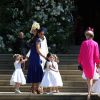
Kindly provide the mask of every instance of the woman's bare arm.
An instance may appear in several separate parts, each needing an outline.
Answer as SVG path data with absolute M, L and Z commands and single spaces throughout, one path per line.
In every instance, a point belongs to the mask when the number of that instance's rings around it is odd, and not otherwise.
M 41 48 L 40 47 L 40 43 L 38 41 L 36 44 L 36 49 L 39 55 L 40 55 L 45 59 L 47 58 L 42 54 L 40 50 Z

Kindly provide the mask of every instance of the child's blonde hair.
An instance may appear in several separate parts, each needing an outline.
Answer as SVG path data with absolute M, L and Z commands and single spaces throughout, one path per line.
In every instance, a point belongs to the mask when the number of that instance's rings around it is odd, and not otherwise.
M 59 59 L 57 55 L 55 54 L 53 54 L 53 56 L 56 62 L 59 63 Z
M 15 60 L 18 58 L 20 58 L 20 61 L 23 57 L 23 56 L 19 54 L 15 54 L 14 53 L 13 58 L 15 58 Z

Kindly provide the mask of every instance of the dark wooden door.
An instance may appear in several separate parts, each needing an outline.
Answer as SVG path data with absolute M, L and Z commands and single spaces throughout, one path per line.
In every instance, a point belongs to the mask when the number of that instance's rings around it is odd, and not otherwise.
M 79 37 L 78 36 L 79 40 L 77 38 L 77 42 L 81 43 L 81 42 L 84 38 L 83 39 L 84 35 L 84 31 L 88 28 L 86 27 L 90 27 L 89 26 L 94 28 L 95 35 L 94 40 L 96 40 L 100 45 L 100 0 L 75 0 L 75 3 L 77 7 L 77 17 L 80 17 L 81 19 L 81 20 L 78 25 L 79 25 L 79 29 L 80 29 L 80 26 L 81 24 L 82 32 L 80 36 L 79 33 L 80 32 L 78 29 L 79 32 L 76 32 L 75 35 L 77 33 L 77 37 L 78 35 Z M 77 25 L 76 23 L 76 27 L 78 27 Z

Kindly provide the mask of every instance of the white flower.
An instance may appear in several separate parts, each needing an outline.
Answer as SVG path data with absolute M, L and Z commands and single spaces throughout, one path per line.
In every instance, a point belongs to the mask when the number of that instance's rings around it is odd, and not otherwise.
M 65 21 L 65 17 L 61 17 L 63 21 L 64 19 Z
M 36 10 L 40 10 L 40 7 L 38 6 L 36 6 Z
M 0 36 L 0 41 L 4 40 L 2 39 L 4 38 Z
M 45 0 L 46 4 L 49 0 Z
M 69 3 L 67 2 L 69 1 L 65 0 L 65 3 Z
M 49 50 L 51 50 L 51 47 L 48 47 Z
M 13 50 L 10 48 L 8 48 L 8 51 L 11 52 Z
M 56 44 L 51 45 L 54 47 L 56 47 Z
M 15 39 L 13 35 L 7 34 L 8 39 L 14 41 Z
M 56 31 L 59 32 L 57 33 L 64 32 L 64 30 L 62 29 L 60 29 Z
M 0 48 L 5 48 L 5 45 L 3 41 L 3 37 L 0 36 Z
M 60 2 L 57 7 L 58 10 L 62 12 L 64 12 L 64 10 Z
M 40 0 L 41 3 L 43 0 Z
M 57 25 L 61 25 L 60 21 L 59 23 L 58 21 Z

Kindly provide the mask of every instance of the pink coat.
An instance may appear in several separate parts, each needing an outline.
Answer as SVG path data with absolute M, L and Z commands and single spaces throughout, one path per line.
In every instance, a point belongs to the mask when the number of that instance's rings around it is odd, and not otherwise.
M 94 74 L 94 69 L 96 61 L 99 59 L 99 52 L 98 43 L 91 39 L 87 40 L 83 41 L 83 42 L 80 49 L 80 53 L 78 59 L 78 63 L 82 65 L 83 69 L 83 71 L 85 74 L 86 78 L 92 79 Z

